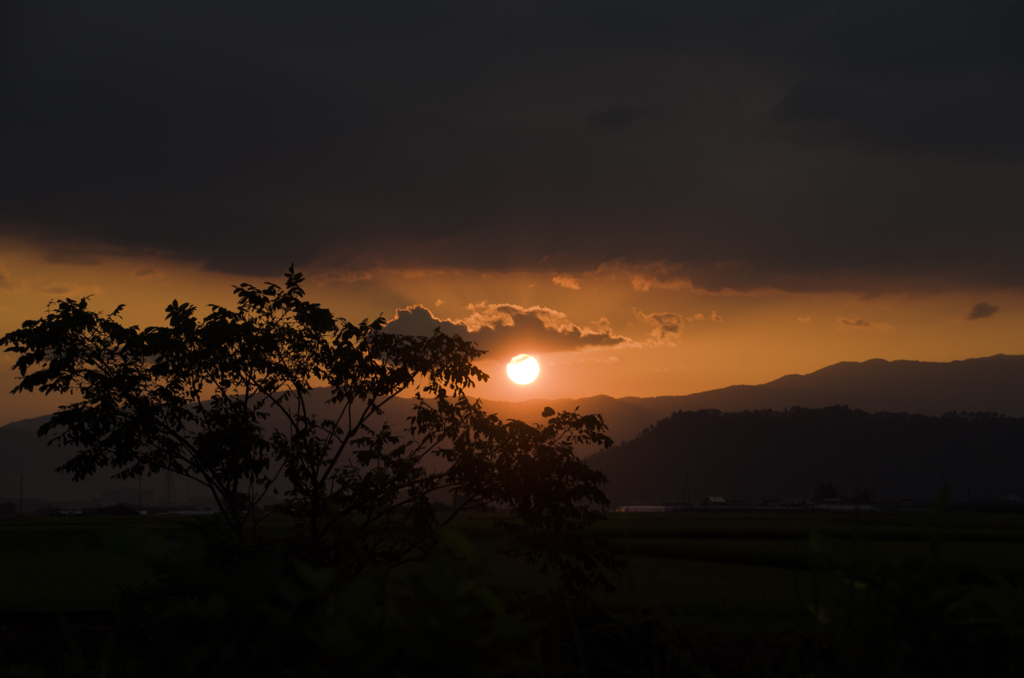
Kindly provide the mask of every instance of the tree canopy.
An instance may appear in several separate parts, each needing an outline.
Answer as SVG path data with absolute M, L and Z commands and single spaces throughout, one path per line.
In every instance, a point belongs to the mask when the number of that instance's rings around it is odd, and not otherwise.
M 503 505 L 518 519 L 500 523 L 516 537 L 512 551 L 538 557 L 573 584 L 586 585 L 600 579 L 598 560 L 581 542 L 582 530 L 608 502 L 600 488 L 606 479 L 575 456 L 576 444 L 611 444 L 600 416 L 545 410 L 546 425 L 533 425 L 488 414 L 466 391 L 488 377 L 473 363 L 484 353 L 470 342 L 438 332 L 426 337 L 384 333 L 385 319 L 352 323 L 305 299 L 302 274 L 289 269 L 283 285 L 238 285 L 235 309 L 215 306 L 201 319 L 195 306 L 174 301 L 167 308 L 166 325 L 142 328 L 122 323 L 122 306 L 107 314 L 90 310 L 89 299 L 52 301 L 48 314 L 1 338 L 0 346 L 16 354 L 20 380 L 14 391 L 75 394 L 79 400 L 58 410 L 40 429 L 40 434 L 77 451 L 60 469 L 80 479 L 106 468 L 122 479 L 166 470 L 192 478 L 208 488 L 240 545 L 254 534 L 259 504 L 280 490 L 285 507 L 301 520 L 308 557 L 358 568 L 372 563 L 393 565 L 425 557 L 437 546 L 436 528 L 463 511 Z M 387 422 L 382 408 L 397 397 L 413 398 L 412 415 L 404 422 Z M 440 518 L 433 506 L 454 494 L 462 500 Z

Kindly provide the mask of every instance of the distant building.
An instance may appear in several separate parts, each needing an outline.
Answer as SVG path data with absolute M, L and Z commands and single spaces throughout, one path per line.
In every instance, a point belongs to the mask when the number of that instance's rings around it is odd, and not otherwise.
M 665 512 L 668 510 L 666 506 L 650 505 L 633 505 L 629 506 L 622 506 L 617 509 L 618 512 L 627 513 L 658 513 Z
M 708 496 L 703 500 L 702 505 L 705 507 L 727 507 L 728 505 L 724 497 L 718 496 Z

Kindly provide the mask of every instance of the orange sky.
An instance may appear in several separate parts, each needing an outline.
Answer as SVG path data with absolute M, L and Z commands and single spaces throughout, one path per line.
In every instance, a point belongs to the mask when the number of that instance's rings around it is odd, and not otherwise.
M 715 294 L 691 289 L 684 281 L 662 279 L 654 284 L 634 271 L 608 266 L 573 275 L 557 272 L 490 273 L 468 270 L 378 270 L 351 277 L 307 268 L 307 296 L 352 321 L 381 314 L 390 320 L 397 310 L 422 304 L 438 319 L 460 321 L 500 304 L 536 310 L 585 335 L 603 332 L 619 342 L 612 346 L 537 352 L 542 374 L 531 386 L 513 385 L 503 371 L 509 347 L 480 363 L 492 379 L 475 390 L 478 396 L 502 400 L 555 397 L 680 395 L 742 383 L 762 383 L 790 373 L 807 373 L 836 362 L 876 358 L 945 361 L 1003 353 L 1024 354 L 1024 305 L 1019 291 L 979 289 L 927 294 L 890 294 L 871 297 L 847 293 L 799 293 L 770 291 Z M 93 308 L 109 310 L 124 302 L 126 322 L 142 325 L 162 324 L 164 307 L 173 299 L 202 305 L 232 303 L 231 284 L 264 282 L 260 278 L 219 273 L 165 259 L 107 255 L 72 263 L 46 260 L 38 249 L 9 240 L 0 251 L 0 333 L 17 328 L 23 320 L 42 316 L 50 299 L 93 295 Z M 11 354 L 0 357 L 0 424 L 51 412 L 60 402 L 33 394 L 9 395 L 16 382 Z M 981 301 L 999 308 L 990 318 L 967 320 L 968 312 Z
M 489 399 L 684 394 L 875 358 L 943 361 L 1024 351 L 1024 190 L 1024 65 L 1018 49 L 1021 3 L 839 3 L 813 0 L 797 3 L 458 3 L 329 3 L 292 7 L 137 3 L 130 13 L 115 5 L 20 3 L 4 25 L 0 108 L 0 332 L 44 314 L 51 298 L 93 296 L 96 309 L 126 303 L 129 322 L 159 324 L 168 301 L 231 304 L 231 284 L 277 280 L 292 262 L 307 275 L 309 296 L 349 319 L 396 318 L 390 331 L 459 331 L 493 352 L 482 366 L 495 377 L 476 391 Z M 0 385 L 0 423 L 47 412 L 57 403 L 5 395 L 16 382 L 6 369 Z M 504 361 L 518 352 L 535 352 L 543 371 L 535 384 L 515 387 L 504 375 Z

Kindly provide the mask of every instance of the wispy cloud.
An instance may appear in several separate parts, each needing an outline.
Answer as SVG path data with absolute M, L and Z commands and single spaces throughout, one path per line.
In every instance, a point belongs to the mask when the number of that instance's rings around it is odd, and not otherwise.
M 650 333 L 651 337 L 659 344 L 674 345 L 672 340 L 678 337 L 684 329 L 684 321 L 681 315 L 669 312 L 655 313 L 645 313 L 636 309 L 635 314 L 641 321 L 654 326 Z
M 53 283 L 39 290 L 42 292 L 60 297 L 79 298 L 87 296 L 100 294 L 103 291 L 97 286 L 85 286 L 69 283 Z
M 664 262 L 652 262 L 641 264 L 632 264 L 620 258 L 602 263 L 592 274 L 598 277 L 613 278 L 624 278 L 629 280 L 634 290 L 639 291 L 648 291 L 654 289 L 679 290 L 692 290 L 693 287 L 688 277 L 682 276 L 680 267 L 671 265 Z
M 580 289 L 580 284 L 578 279 L 567 275 L 557 275 L 551 280 L 556 284 L 569 289 L 578 290 Z
M 887 332 L 893 328 L 891 324 L 870 321 L 862 318 L 850 319 L 841 317 L 836 320 L 838 330 L 875 330 Z
M 975 320 L 988 318 L 998 313 L 999 307 L 982 302 L 975 305 L 971 310 L 967 316 L 967 320 Z

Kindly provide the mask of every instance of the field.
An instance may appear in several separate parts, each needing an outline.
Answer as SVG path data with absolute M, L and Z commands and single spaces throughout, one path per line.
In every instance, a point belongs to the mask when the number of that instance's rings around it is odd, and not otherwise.
M 813 567 L 809 536 L 813 533 L 836 539 L 867 539 L 880 553 L 927 556 L 927 516 L 911 513 L 831 513 L 810 511 L 786 513 L 701 512 L 654 514 L 610 514 L 594 531 L 607 538 L 626 565 L 613 592 L 601 601 L 618 611 L 647 610 L 672 616 L 690 615 L 769 617 L 802 617 L 822 580 Z M 178 516 L 10 518 L 0 520 L 0 612 L 63 610 L 102 610 L 114 607 L 119 589 L 151 579 L 154 541 L 178 536 L 186 519 Z M 1024 578 L 1024 516 L 953 513 L 939 550 L 943 564 L 998 573 L 1013 579 Z M 491 585 L 518 593 L 551 583 L 525 567 L 494 562 Z M 484 540 L 492 533 L 493 514 L 462 516 L 456 528 Z M 287 532 L 287 521 L 266 522 L 266 531 Z
M 790 652 L 801 643 L 828 644 L 835 639 L 811 612 L 824 603 L 841 603 L 848 584 L 820 565 L 841 559 L 852 544 L 860 544 L 877 559 L 930 562 L 936 533 L 927 513 L 834 513 L 813 511 L 785 513 L 698 512 L 667 514 L 610 514 L 594 531 L 609 540 L 624 564 L 613 592 L 599 594 L 591 609 L 601 610 L 626 627 L 655 624 L 677 638 L 687 638 L 717 656 L 718 667 L 736 655 L 736 647 L 748 648 L 741 653 Z M 119 591 L 152 579 L 159 544 L 182 533 L 184 518 L 171 516 L 12 518 L 0 521 L 0 614 L 8 627 L 21 619 L 52 615 L 80 617 L 116 608 Z M 1024 516 L 952 513 L 948 517 L 937 553 L 940 564 L 966 571 L 994 574 L 1013 582 L 1024 582 Z M 485 575 L 487 585 L 508 600 L 527 599 L 552 586 L 554 580 L 523 564 L 492 557 Z M 477 514 L 459 518 L 458 529 L 485 546 L 494 536 L 493 515 Z M 265 534 L 285 534 L 291 527 L 287 521 L 279 519 L 266 522 Z M 579 627 L 586 633 L 589 620 L 579 620 Z

